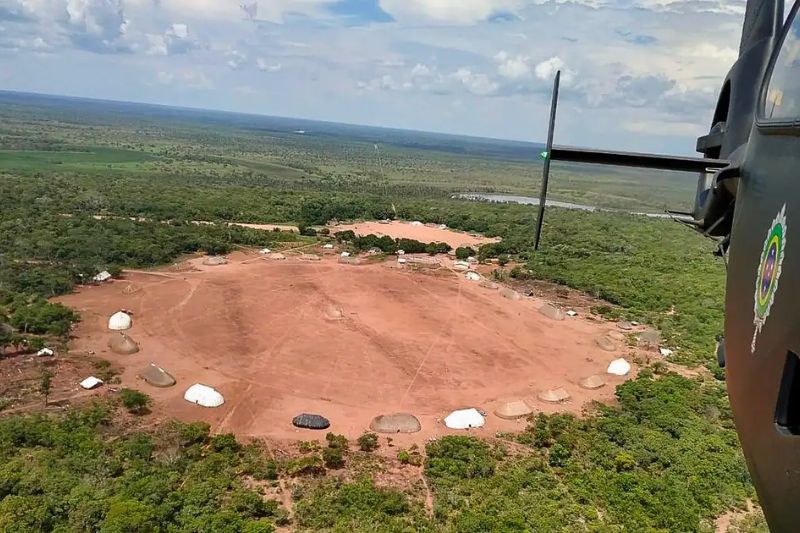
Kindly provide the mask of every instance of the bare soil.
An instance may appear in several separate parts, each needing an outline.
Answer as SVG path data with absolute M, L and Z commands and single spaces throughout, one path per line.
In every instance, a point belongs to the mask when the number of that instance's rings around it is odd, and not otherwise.
M 616 329 L 614 324 L 584 315 L 555 323 L 536 311 L 545 301 L 537 298 L 510 300 L 445 268 L 432 274 L 398 266 L 395 261 L 344 266 L 328 255 L 318 262 L 306 262 L 291 254 L 283 262 L 236 252 L 227 265 L 203 266 L 201 257 L 189 260 L 178 271 L 128 272 L 125 279 L 100 286 L 84 287 L 57 300 L 79 311 L 82 317 L 70 346 L 73 353 L 93 352 L 122 368 L 122 385 L 143 390 L 153 397 L 156 416 L 208 421 L 216 431 L 279 440 L 320 438 L 320 434 L 292 427 L 291 418 L 302 412 L 320 413 L 331 420 L 331 430 L 354 438 L 367 429 L 374 415 L 406 411 L 418 416 L 424 429 L 418 434 L 392 436 L 398 447 L 453 432 L 440 421 L 455 408 L 476 407 L 488 413 L 485 429 L 472 432 L 485 435 L 524 428 L 525 420 L 503 420 L 490 414 L 501 401 L 524 398 L 538 412 L 572 411 L 578 414 L 589 400 L 612 401 L 615 386 L 624 379 L 608 375 L 608 386 L 595 391 L 582 390 L 576 383 L 590 374 L 604 373 L 609 361 L 622 356 L 632 362 L 634 353 L 621 342 L 615 353 L 598 349 L 593 339 Z M 142 349 L 135 355 L 117 355 L 108 350 L 107 318 L 121 308 L 133 311 L 133 327 L 128 332 Z M 200 408 L 183 400 L 183 392 L 195 382 L 213 386 L 225 396 L 225 405 L 215 409 Z M 135 377 L 138 371 L 152 361 L 176 376 L 177 386 L 167 389 L 155 389 Z M 564 387 L 572 397 L 567 403 L 552 405 L 535 399 L 540 390 Z
M 450 229 L 441 229 L 437 226 L 417 225 L 404 221 L 393 221 L 387 224 L 376 222 L 362 222 L 350 224 L 342 224 L 330 228 L 331 233 L 342 231 L 352 230 L 356 235 L 362 236 L 372 234 L 379 236 L 388 236 L 395 239 L 400 238 L 414 239 L 424 243 L 435 242 L 444 242 L 455 248 L 463 246 L 477 247 L 483 244 L 494 242 L 499 242 L 500 238 L 491 238 Z

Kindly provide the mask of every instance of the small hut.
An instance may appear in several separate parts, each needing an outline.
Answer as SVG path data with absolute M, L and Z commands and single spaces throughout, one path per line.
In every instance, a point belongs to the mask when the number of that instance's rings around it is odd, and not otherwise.
M 393 414 L 376 416 L 372 421 L 370 425 L 371 430 L 378 433 L 414 433 L 421 430 L 421 425 L 418 419 L 413 415 L 406 413 L 397 413 Z
M 108 342 L 108 346 L 112 352 L 122 355 L 131 355 L 137 353 L 140 349 L 137 343 L 129 336 L 122 332 L 120 332 L 111 336 Z

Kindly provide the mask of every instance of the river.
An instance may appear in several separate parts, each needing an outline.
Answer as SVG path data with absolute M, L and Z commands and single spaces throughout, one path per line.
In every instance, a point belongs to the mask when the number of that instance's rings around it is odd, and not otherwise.
M 539 206 L 539 198 L 519 195 L 487 193 L 455 193 L 450 198 L 458 199 L 462 199 L 471 201 L 497 203 L 512 203 Z M 546 206 L 593 212 L 597 211 L 624 212 L 628 214 L 645 216 L 653 218 L 674 218 L 685 221 L 688 217 L 682 216 L 671 215 L 667 213 L 651 213 L 624 211 L 613 209 L 606 209 L 598 207 L 548 199 L 546 202 Z

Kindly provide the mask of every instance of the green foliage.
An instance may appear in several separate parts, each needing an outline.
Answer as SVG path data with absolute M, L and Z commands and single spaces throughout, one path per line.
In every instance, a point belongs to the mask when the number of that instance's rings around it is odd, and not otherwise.
M 427 445 L 426 474 L 440 483 L 450 483 L 468 479 L 490 477 L 494 471 L 495 463 L 489 445 L 473 437 L 459 436 L 446 436 Z
M 448 199 L 468 183 L 485 192 L 530 193 L 530 160 L 501 145 L 449 146 L 444 140 L 420 150 L 390 143 L 378 169 L 372 143 L 337 135 L 289 136 L 273 130 L 265 143 L 262 128 L 184 118 L 99 113 L 74 103 L 32 108 L 0 105 L 0 302 L 0 346 L 34 346 L 40 335 L 66 335 L 77 315 L 44 299 L 66 293 L 104 267 L 117 276 L 121 267 L 147 267 L 167 263 L 190 252 L 226 253 L 237 246 L 267 246 L 286 241 L 314 242 L 309 237 L 230 226 L 224 222 L 297 222 L 304 232 L 329 220 L 399 218 L 444 224 L 461 230 L 503 237 L 501 242 L 456 251 L 456 256 L 523 260 L 508 273 L 512 279 L 544 279 L 574 287 L 611 302 L 594 308 L 610 319 L 634 319 L 659 327 L 669 345 L 679 348 L 673 359 L 691 364 L 711 361 L 714 336 L 722 330 L 723 266 L 711 257 L 712 244 L 673 223 L 615 213 L 548 209 L 541 250 L 532 251 L 536 211 L 528 206 L 468 202 Z M 600 407 L 597 416 L 541 415 L 517 440 L 529 448 L 508 458 L 500 447 L 467 437 L 447 437 L 428 445 L 425 473 L 435 494 L 434 519 L 426 519 L 419 504 L 396 491 L 376 488 L 369 479 L 350 483 L 309 480 L 311 490 L 298 490 L 297 526 L 312 531 L 697 531 L 701 523 L 752 494 L 721 384 L 688 380 L 656 370 L 618 388 L 618 407 Z M 241 476 L 275 480 L 278 467 L 257 445 L 242 447 L 229 435 L 210 437 L 208 424 L 174 424 L 155 435 L 117 434 L 105 409 L 96 407 L 57 419 L 40 416 L 0 418 L 0 531 L 271 531 L 281 512 L 242 485 Z M 693 192 L 694 178 L 661 185 L 638 172 L 617 171 L 612 178 L 588 167 L 554 167 L 552 197 L 596 205 L 629 209 L 676 207 Z M 338 232 L 334 237 L 362 251 L 376 246 L 385 252 L 444 252 L 440 244 Z M 280 464 L 289 476 L 320 475 L 341 446 L 321 448 L 315 443 L 304 457 Z M 369 433 L 358 440 L 359 449 L 375 450 L 378 436 Z M 422 460 L 418 451 L 399 452 L 400 461 Z M 115 371 L 106 361 L 96 375 L 107 380 Z
M 297 458 L 289 461 L 286 465 L 286 471 L 289 476 L 316 476 L 324 474 L 325 472 L 322 459 L 318 454 L 313 454 Z
M 295 507 L 295 514 L 298 526 L 303 530 L 314 531 L 348 531 L 361 532 L 384 531 L 391 532 L 420 531 L 433 531 L 432 525 L 426 520 L 419 505 L 410 503 L 407 497 L 398 491 L 376 487 L 370 479 L 361 479 L 353 483 L 338 485 L 330 481 L 325 481 L 315 486 L 308 496 L 300 500 Z
M 466 260 L 468 257 L 477 255 L 474 249 L 470 247 L 458 247 L 455 252 L 457 260 Z
M 562 531 L 567 530 L 632 531 L 699 531 L 701 524 L 753 495 L 722 387 L 712 381 L 690 380 L 672 373 L 659 377 L 641 377 L 617 387 L 619 407 L 599 407 L 599 414 L 582 419 L 569 415 L 539 415 L 518 440 L 530 447 L 528 452 L 495 462 L 488 445 L 470 437 L 446 437 L 428 445 L 427 475 L 436 492 L 436 517 L 448 530 L 463 531 Z
M 379 445 L 378 440 L 378 435 L 370 432 L 366 432 L 359 437 L 357 441 L 359 446 L 359 450 L 366 452 L 371 452 L 377 449 Z
M 203 445 L 208 441 L 210 433 L 210 425 L 205 422 L 194 422 L 187 424 L 182 424 L 178 426 L 178 432 L 182 445 L 186 447 L 193 445 Z
M 397 455 L 398 461 L 402 464 L 408 464 L 416 466 L 420 466 L 423 464 L 423 460 L 422 456 L 418 451 L 414 450 L 399 450 Z
M 541 250 L 532 256 L 527 266 L 537 277 L 572 286 L 623 307 L 625 316 L 654 325 L 660 329 L 667 343 L 680 347 L 675 356 L 676 360 L 693 363 L 709 361 L 713 356 L 714 337 L 722 331 L 724 266 L 710 254 L 713 246 L 689 232 L 683 231 L 666 221 L 604 213 L 569 213 L 553 210 L 546 219 Z
M 128 411 L 139 414 L 145 412 L 153 400 L 148 395 L 139 391 L 125 388 L 120 390 L 120 397 L 122 404 Z
M 240 472 L 245 475 L 249 475 L 258 480 L 276 480 L 278 477 L 278 471 L 276 462 L 268 457 L 264 444 L 257 441 L 242 448 L 242 465 Z
M 47 334 L 61 336 L 67 334 L 72 323 L 77 320 L 77 315 L 70 309 L 60 304 L 53 304 L 37 297 L 33 302 L 19 305 L 12 305 L 11 325 L 24 333 Z
M 337 447 L 327 447 L 322 451 L 322 456 L 325 467 L 333 469 L 342 468 L 345 464 L 345 449 Z
M 333 448 L 340 449 L 344 451 L 348 451 L 349 445 L 347 438 L 344 435 L 336 434 L 329 432 L 326 435 L 326 440 L 328 444 L 328 447 Z
M 508 254 L 500 254 L 498 257 L 498 263 L 501 267 L 506 265 L 510 262 L 510 258 Z
M 155 434 L 122 433 L 110 424 L 114 416 L 100 404 L 84 410 L 71 411 L 62 417 L 36 415 L 0 418 L 0 531 L 90 531 L 113 532 L 199 531 L 270 531 L 272 521 L 283 515 L 277 504 L 267 501 L 244 485 L 239 476 L 243 454 L 226 446 L 221 453 L 212 448 L 201 454 L 193 454 L 194 447 L 203 439 L 199 425 L 170 424 Z M 171 450 L 166 455 L 158 450 Z
M 301 453 L 310 453 L 318 451 L 321 449 L 319 442 L 315 441 L 300 441 L 297 443 L 298 449 Z
M 235 436 L 231 433 L 214 435 L 211 439 L 211 447 L 215 452 L 226 453 L 237 453 L 241 450 L 241 446 L 237 441 Z

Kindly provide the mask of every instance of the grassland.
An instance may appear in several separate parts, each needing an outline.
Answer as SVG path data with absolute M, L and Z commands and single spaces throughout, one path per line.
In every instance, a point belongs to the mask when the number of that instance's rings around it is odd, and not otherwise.
M 0 132 L 0 169 L 33 172 L 55 165 L 67 165 L 60 170 L 113 176 L 166 174 L 178 178 L 211 183 L 277 186 L 285 189 L 363 192 L 392 196 L 444 197 L 456 192 L 489 192 L 538 195 L 541 174 L 540 145 L 487 140 L 318 123 L 288 122 L 284 119 L 220 115 L 147 106 L 135 107 L 70 101 L 59 107 L 49 99 L 32 99 L 0 92 L 0 120 L 5 125 Z M 552 198 L 603 207 L 639 211 L 689 207 L 696 179 L 688 175 L 667 175 L 630 169 L 613 169 L 555 163 L 550 189 Z M 71 156 L 50 157 L 41 150 L 85 153 L 85 158 Z M 104 109 L 115 113 L 111 119 Z
M 710 362 L 714 334 L 721 332 L 724 267 L 711 255 L 712 243 L 674 223 L 621 214 L 549 210 L 541 252 L 531 250 L 536 211 L 527 206 L 482 204 L 449 199 L 453 192 L 473 191 L 530 194 L 539 187 L 535 145 L 202 112 L 0 94 L 0 341 L 19 344 L 67 332 L 71 315 L 46 301 L 101 269 L 162 264 L 187 251 L 222 253 L 236 246 L 263 246 L 298 237 L 216 225 L 189 224 L 194 220 L 319 224 L 329 219 L 394 218 L 418 219 L 503 237 L 502 243 L 480 249 L 483 257 L 511 254 L 522 264 L 511 275 L 552 280 L 587 291 L 614 304 L 601 311 L 659 325 L 680 361 L 692 366 Z M 753 497 L 722 383 L 709 377 L 684 378 L 656 367 L 617 390 L 618 406 L 594 408 L 585 418 L 539 415 L 521 434 L 440 439 L 426 447 L 422 468 L 344 446 L 345 470 L 325 461 L 338 454 L 305 444 L 288 457 L 258 446 L 241 447 L 232 436 L 208 436 L 206 428 L 141 424 L 114 404 L 71 410 L 67 416 L 14 415 L 0 419 L 0 529 L 11 531 L 270 531 L 282 525 L 316 531 L 713 531 L 713 518 Z M 635 211 L 686 206 L 694 185 L 689 178 L 660 182 L 642 173 L 564 167 L 556 169 L 551 196 L 564 200 Z M 14 327 L 21 317 L 40 328 L 32 336 Z M 97 221 L 95 214 L 115 216 Z

